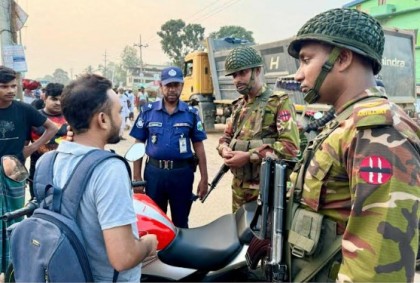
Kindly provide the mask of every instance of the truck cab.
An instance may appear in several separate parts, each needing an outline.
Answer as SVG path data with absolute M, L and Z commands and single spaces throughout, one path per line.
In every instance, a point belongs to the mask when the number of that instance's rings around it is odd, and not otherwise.
M 184 60 L 185 60 L 184 67 L 184 86 L 181 95 L 181 99 L 184 101 L 191 101 L 191 98 L 195 95 L 204 95 L 213 96 L 213 87 L 210 72 L 209 62 L 207 53 L 202 51 L 197 51 L 187 55 Z

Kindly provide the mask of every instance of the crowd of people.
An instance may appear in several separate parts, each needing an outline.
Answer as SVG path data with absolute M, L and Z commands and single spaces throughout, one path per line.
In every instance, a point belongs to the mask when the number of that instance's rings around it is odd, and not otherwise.
M 335 110 L 335 118 L 326 124 L 317 137 L 309 143 L 304 152 L 300 152 L 300 135 L 295 112 L 287 93 L 273 92 L 263 81 L 264 62 L 256 50 L 250 46 L 234 48 L 225 59 L 225 75 L 230 76 L 239 98 L 233 102 L 233 112 L 220 139 L 217 151 L 234 176 L 232 183 L 232 212 L 245 203 L 256 200 L 259 194 L 260 166 L 264 159 L 295 159 L 302 156 L 292 175 L 289 203 L 287 253 L 290 281 L 301 276 L 307 266 L 317 264 L 317 253 L 306 244 L 310 241 L 315 246 L 337 245 L 337 251 L 321 264 L 310 280 L 320 282 L 390 281 L 399 282 L 413 282 L 418 241 L 417 225 L 420 217 L 419 203 L 420 195 L 420 128 L 397 106 L 387 99 L 385 88 L 377 86 L 375 76 L 380 70 L 385 37 L 380 24 L 372 17 L 360 11 L 349 9 L 333 9 L 320 14 L 309 20 L 298 32 L 288 49 L 289 54 L 299 60 L 299 68 L 295 76 L 308 103 L 322 103 L 332 105 Z M 80 225 L 89 245 L 88 258 L 102 258 L 91 264 L 95 280 L 112 281 L 112 270 L 120 271 L 120 280 L 140 281 L 140 264 L 145 257 L 156 252 L 157 239 L 155 235 L 138 236 L 132 203 L 132 192 L 148 194 L 165 213 L 169 204 L 173 224 L 187 229 L 192 200 L 206 196 L 208 181 L 205 141 L 206 133 L 197 109 L 180 100 L 184 76 L 180 67 L 172 66 L 162 70 L 160 85 L 161 98 L 150 97 L 142 86 L 134 93 L 131 89 L 114 88 L 106 78 L 96 75 L 84 75 L 67 85 L 49 84 L 40 95 L 37 110 L 26 103 L 34 104 L 26 90 L 23 103 L 16 101 L 16 72 L 0 66 L 0 156 L 14 154 L 23 162 L 31 155 L 31 176 L 42 163 L 42 153 L 57 149 L 60 157 L 55 165 L 70 170 L 59 174 L 53 179 L 59 184 L 65 183 L 78 159 L 94 148 L 104 149 L 105 145 L 125 140 L 124 131 L 131 129 L 129 135 L 145 145 L 147 155 L 144 168 L 142 159 L 135 162 L 133 168 L 133 180 L 147 180 L 147 187 L 131 188 L 130 174 L 119 160 L 111 160 L 95 169 L 95 175 L 89 183 L 80 211 Z M 2 193 L 2 214 L 8 211 L 7 195 Z M 195 192 L 193 186 L 197 166 L 201 177 Z M 311 238 L 313 230 L 324 231 L 322 237 L 315 240 Z M 13 193 L 20 198 L 24 195 L 24 187 Z M 2 257 L 3 273 L 8 257 Z

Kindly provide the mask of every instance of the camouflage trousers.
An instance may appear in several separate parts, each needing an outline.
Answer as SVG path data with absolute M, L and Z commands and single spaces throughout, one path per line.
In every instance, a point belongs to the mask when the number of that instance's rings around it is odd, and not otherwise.
M 248 186 L 248 183 L 245 188 L 242 180 L 239 179 L 234 177 L 232 183 L 232 211 L 235 212 L 245 203 L 253 201 L 257 199 L 259 194 L 259 187 L 258 182 L 256 185 L 252 186 Z

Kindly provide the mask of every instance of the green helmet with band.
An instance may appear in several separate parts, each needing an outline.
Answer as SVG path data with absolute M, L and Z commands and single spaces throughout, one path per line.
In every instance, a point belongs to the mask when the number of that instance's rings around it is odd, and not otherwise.
M 263 65 L 263 61 L 261 56 L 257 52 L 255 49 L 249 46 L 242 46 L 234 49 L 230 52 L 226 58 L 225 63 L 225 76 L 229 76 L 236 72 L 247 69 L 258 67 Z
M 305 98 L 306 102 L 313 103 L 319 99 L 319 90 L 323 81 L 339 56 L 342 48 L 348 49 L 366 58 L 371 62 L 373 73 L 378 74 L 382 66 L 381 61 L 384 48 L 385 37 L 380 23 L 371 16 L 363 12 L 353 9 L 333 9 L 322 13 L 312 18 L 300 29 L 288 48 L 288 53 L 295 58 L 299 58 L 299 52 L 305 42 L 317 41 L 327 43 L 334 47 L 331 52 L 329 57 L 315 83 L 314 88 L 310 90 Z
M 373 69 L 375 75 L 381 70 L 381 61 L 384 48 L 384 44 L 385 40 L 383 31 L 380 23 L 371 16 L 363 12 L 353 9 L 332 9 L 316 16 L 309 20 L 298 32 L 296 37 L 289 46 L 288 51 L 291 56 L 298 58 L 302 42 L 307 41 L 321 41 L 336 46 L 349 49 L 371 60 Z

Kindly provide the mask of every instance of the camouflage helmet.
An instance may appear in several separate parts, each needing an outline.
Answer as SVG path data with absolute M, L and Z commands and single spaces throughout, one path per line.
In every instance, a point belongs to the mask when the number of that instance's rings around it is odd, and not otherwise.
M 381 60 L 384 48 L 384 34 L 380 23 L 371 16 L 363 12 L 353 9 L 342 9 L 338 8 L 324 12 L 310 19 L 298 32 L 296 37 L 290 44 L 288 48 L 288 53 L 293 57 L 298 58 L 300 50 L 304 41 L 321 41 L 336 46 L 345 48 L 353 51 L 371 60 L 374 74 L 380 73 L 381 65 Z
M 246 69 L 262 66 L 263 64 L 262 58 L 255 49 L 249 46 L 241 46 L 243 47 L 238 47 L 234 49 L 230 52 L 226 58 L 225 63 L 225 75 L 227 76 L 231 75 L 236 72 Z

